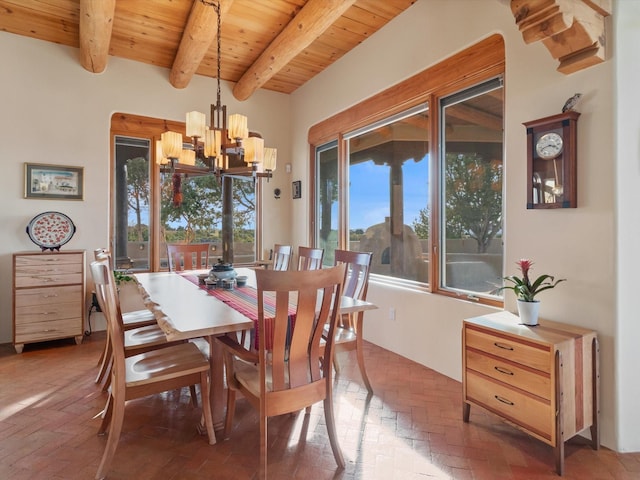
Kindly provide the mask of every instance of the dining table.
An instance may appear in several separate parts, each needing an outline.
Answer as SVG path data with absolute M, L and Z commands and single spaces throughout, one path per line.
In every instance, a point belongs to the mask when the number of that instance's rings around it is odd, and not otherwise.
M 222 349 L 214 342 L 215 337 L 237 332 L 257 330 L 257 303 L 251 300 L 255 295 L 256 282 L 254 268 L 235 268 L 237 276 L 247 276 L 246 286 L 233 288 L 237 295 L 233 295 L 231 290 L 224 290 L 203 282 L 201 278 L 210 271 L 199 270 L 172 272 L 158 272 L 138 273 L 134 275 L 140 287 L 155 310 L 158 323 L 169 341 L 203 338 L 207 340 L 209 348 L 210 373 L 210 398 L 214 429 L 218 431 L 224 426 L 224 370 Z M 340 303 L 340 314 L 356 313 L 377 308 L 373 303 L 343 296 Z M 243 302 L 235 302 L 233 298 L 244 298 Z

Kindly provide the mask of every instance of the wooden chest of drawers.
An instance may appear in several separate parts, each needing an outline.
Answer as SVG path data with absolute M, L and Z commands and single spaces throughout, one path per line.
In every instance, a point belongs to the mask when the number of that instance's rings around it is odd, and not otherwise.
M 596 332 L 578 327 L 554 322 L 541 320 L 539 325 L 532 327 L 520 324 L 518 317 L 507 311 L 464 320 L 463 328 L 463 420 L 468 423 L 471 404 L 480 406 L 498 415 L 517 428 L 554 447 L 557 472 L 562 475 L 564 467 L 564 441 L 590 426 L 593 449 L 599 448 L 598 414 L 598 389 L 599 385 L 598 346 Z
M 13 254 L 13 338 L 16 351 L 21 354 L 24 344 L 74 336 L 77 344 L 81 343 L 83 335 L 85 304 L 85 252 L 76 250 L 61 252 L 22 252 Z

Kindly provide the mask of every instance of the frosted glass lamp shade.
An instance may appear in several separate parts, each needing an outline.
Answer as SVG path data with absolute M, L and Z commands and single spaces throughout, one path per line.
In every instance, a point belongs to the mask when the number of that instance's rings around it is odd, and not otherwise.
M 194 166 L 195 164 L 195 151 L 193 150 L 183 149 L 181 152 L 179 159 L 179 163 L 185 165 Z
M 244 162 L 248 164 L 262 163 L 263 159 L 264 145 L 264 139 L 257 137 L 250 137 L 243 140 L 244 156 Z
M 277 153 L 277 148 L 265 147 L 264 150 L 264 164 L 263 166 L 265 170 L 270 171 L 276 171 Z
M 168 158 L 179 158 L 182 150 L 182 135 L 179 133 L 171 131 L 168 131 L 161 134 L 161 145 L 162 151 L 164 156 Z
M 248 134 L 247 117 L 243 115 L 239 114 L 233 114 L 228 117 L 228 136 L 230 140 L 243 139 L 247 138 L 249 136 Z
M 186 114 L 186 133 L 187 137 L 194 137 L 205 138 L 206 118 L 205 114 L 197 111 L 191 111 Z
M 164 165 L 169 163 L 169 159 L 164 156 L 163 153 L 162 148 L 162 144 L 161 140 L 156 140 L 155 145 L 156 145 L 155 156 L 156 160 L 156 164 L 160 165 Z

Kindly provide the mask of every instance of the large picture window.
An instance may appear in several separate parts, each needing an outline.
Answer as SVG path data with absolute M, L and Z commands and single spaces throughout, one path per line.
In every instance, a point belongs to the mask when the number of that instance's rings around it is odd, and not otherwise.
M 373 97 L 312 127 L 308 136 L 312 146 L 314 202 L 313 234 L 317 244 L 325 249 L 325 261 L 331 264 L 335 248 L 373 252 L 371 279 L 495 305 L 503 302 L 499 291 L 503 268 L 502 226 L 503 212 L 503 103 L 504 44 L 500 36 L 496 35 Z

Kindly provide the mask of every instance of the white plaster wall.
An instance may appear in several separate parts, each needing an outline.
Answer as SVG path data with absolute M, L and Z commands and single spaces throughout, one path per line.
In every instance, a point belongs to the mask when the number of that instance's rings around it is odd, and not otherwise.
M 640 1 L 620 1 L 616 5 L 614 22 L 617 31 L 614 40 L 616 89 L 614 93 L 615 116 L 614 121 L 616 149 L 611 157 L 616 160 L 616 186 L 617 216 L 615 225 L 617 254 L 617 288 L 618 322 L 615 334 L 615 359 L 617 421 L 619 428 L 617 435 L 617 445 L 621 451 L 640 451 L 640 412 L 637 406 L 640 395 L 640 376 L 638 372 L 640 333 L 640 320 L 637 307 L 638 295 L 638 272 L 640 268 L 640 250 L 637 245 L 640 234 L 640 216 L 637 209 L 640 204 L 640 96 L 638 89 L 640 82 L 640 63 L 638 59 L 638 46 L 640 42 Z
M 376 34 L 292 94 L 294 167 L 305 185 L 308 181 L 308 149 L 306 139 L 311 126 L 438 62 L 494 33 L 502 34 L 506 47 L 505 175 L 506 197 L 505 274 L 516 273 L 515 260 L 527 256 L 535 261 L 534 273 L 551 273 L 569 280 L 556 289 L 542 294 L 541 316 L 598 330 L 601 346 L 601 409 L 602 443 L 612 448 L 626 448 L 632 438 L 617 438 L 616 396 L 615 369 L 616 302 L 614 196 L 613 62 L 608 62 L 568 76 L 556 72 L 557 64 L 542 44 L 525 45 L 507 2 L 488 0 L 418 0 L 414 5 Z M 455 379 L 461 379 L 461 323 L 464 318 L 492 310 L 488 308 L 440 296 L 374 285 L 370 286 L 370 298 L 381 308 L 367 314 L 365 338 L 375 343 L 421 363 Z M 566 99 L 577 92 L 583 93 L 578 131 L 578 209 L 526 210 L 526 133 L 522 122 L 559 113 Z M 302 220 L 294 225 L 293 242 L 299 244 L 308 242 L 306 227 L 307 203 L 293 204 L 293 214 Z M 515 311 L 515 297 L 507 295 L 506 309 Z M 393 307 L 396 311 L 396 321 L 388 320 L 388 310 Z M 640 425 L 637 419 L 631 427 L 637 432 Z
M 214 79 L 196 76 L 187 88 L 178 91 L 168 83 L 169 70 L 111 57 L 106 70 L 101 76 L 86 72 L 79 64 L 77 49 L 52 44 L 0 31 L 0 56 L 3 60 L 0 94 L 0 157 L 3 167 L 3 187 L 0 192 L 0 343 L 12 342 L 12 252 L 37 249 L 25 232 L 25 227 L 33 216 L 48 209 L 60 211 L 72 217 L 78 232 L 63 249 L 85 249 L 92 255 L 93 249 L 107 244 L 109 219 L 109 133 L 111 116 L 115 111 L 184 121 L 185 112 L 195 109 L 209 113 L 209 103 L 215 103 L 216 83 Z M 281 161 L 291 158 L 289 138 L 290 120 L 290 96 L 261 90 L 244 103 L 234 100 L 227 84 L 222 84 L 222 98 L 230 113 L 248 114 L 250 129 L 262 132 L 268 146 L 277 147 Z M 85 184 L 85 201 L 66 201 L 23 199 L 23 162 L 39 162 L 65 165 L 84 166 Z M 286 187 L 284 168 L 278 168 L 264 195 L 265 244 L 269 245 L 290 229 L 289 218 L 290 196 L 276 201 L 272 193 L 274 186 Z

